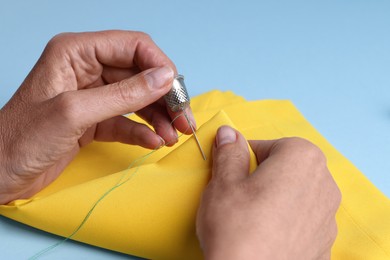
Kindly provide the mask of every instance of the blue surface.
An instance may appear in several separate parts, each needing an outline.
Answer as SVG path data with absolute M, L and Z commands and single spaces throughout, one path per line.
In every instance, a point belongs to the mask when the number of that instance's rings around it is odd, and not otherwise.
M 0 2 L 0 107 L 10 98 L 35 63 L 48 40 L 57 33 L 68 31 L 90 31 L 108 29 L 128 29 L 145 31 L 151 36 L 176 64 L 180 72 L 185 75 L 190 94 L 196 95 L 212 89 L 231 90 L 249 99 L 290 99 L 319 131 L 363 172 L 385 195 L 390 196 L 390 89 L 390 3 L 386 1 L 313 1 L 274 1 L 267 3 L 260 1 L 71 1 L 15 1 Z M 56 237 L 0 217 L 0 253 L 6 259 L 24 259 L 57 241 Z M 69 242 L 43 259 L 123 259 L 123 255 L 73 242 Z

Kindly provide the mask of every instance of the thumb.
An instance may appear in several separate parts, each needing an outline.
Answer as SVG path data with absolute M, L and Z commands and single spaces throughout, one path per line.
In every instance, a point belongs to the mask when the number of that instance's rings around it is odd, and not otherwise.
M 238 132 L 232 128 L 228 126 L 223 126 L 218 129 L 216 137 L 215 145 L 213 151 L 213 161 L 212 178 L 213 180 L 230 181 L 236 181 L 243 179 L 247 177 L 249 173 L 249 152 L 247 143 L 244 137 Z
M 142 72 L 130 78 L 101 87 L 65 92 L 55 97 L 53 100 L 54 111 L 60 112 L 60 118 L 65 119 L 65 123 L 71 126 L 83 128 L 118 115 L 122 115 L 130 112 L 134 112 L 156 101 L 170 90 L 174 74 L 173 70 L 166 65 L 165 67 L 153 68 Z

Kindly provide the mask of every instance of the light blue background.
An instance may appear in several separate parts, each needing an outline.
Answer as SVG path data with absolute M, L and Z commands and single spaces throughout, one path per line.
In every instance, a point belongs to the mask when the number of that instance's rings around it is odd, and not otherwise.
M 128 29 L 145 31 L 151 36 L 176 64 L 180 72 L 185 75 L 187 87 L 192 96 L 214 89 L 231 90 L 251 100 L 266 99 L 290 99 L 316 128 L 338 149 L 358 167 L 377 187 L 390 197 L 390 89 L 390 1 L 268 1 L 107 1 L 43 1 L 14 1 L 0 2 L 0 107 L 10 98 L 35 63 L 48 40 L 57 33 L 68 31 L 90 31 L 108 29 Z M 57 241 L 56 237 L 0 217 L 0 256 L 5 259 L 24 259 Z M 42 259 L 120 259 L 126 256 L 74 242 L 68 242 L 63 246 Z

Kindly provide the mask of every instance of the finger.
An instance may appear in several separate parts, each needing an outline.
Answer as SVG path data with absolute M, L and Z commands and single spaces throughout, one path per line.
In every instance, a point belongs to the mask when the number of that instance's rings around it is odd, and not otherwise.
M 288 179 L 293 178 L 296 183 L 303 179 L 315 176 L 318 178 L 322 178 L 325 176 L 330 174 L 327 170 L 326 162 L 326 158 L 319 148 L 307 140 L 295 137 L 285 138 L 276 140 L 260 141 L 249 141 L 257 157 L 259 165 L 253 175 L 253 178 L 261 178 L 261 172 L 266 173 L 276 173 L 275 177 L 282 178 L 283 181 Z M 327 175 L 322 174 L 327 171 Z
M 154 42 L 149 35 L 141 32 L 121 31 L 115 30 L 113 31 L 106 31 L 93 33 L 84 36 L 89 38 L 86 44 L 90 44 L 91 41 L 96 42 L 95 47 L 97 59 L 103 64 L 115 67 L 121 66 L 121 67 L 126 68 L 136 66 L 143 70 L 145 70 L 156 67 L 168 66 L 172 68 L 177 75 L 176 68 L 174 64 Z
M 156 102 L 144 108 L 137 112 L 137 114 L 151 125 L 152 125 L 155 130 L 157 134 L 163 138 L 167 146 L 171 146 L 175 144 L 178 140 L 178 136 L 176 131 L 171 123 L 170 118 L 167 111 L 164 106 L 160 102 Z
M 246 141 L 242 135 L 235 130 L 228 126 L 223 126 L 218 129 L 216 137 L 215 145 L 213 151 L 213 163 L 212 178 L 213 180 L 230 181 L 237 181 L 243 179 L 249 175 L 249 154 L 248 147 Z
M 167 145 L 176 143 L 177 135 L 175 128 L 181 132 L 185 134 L 192 134 L 191 128 L 187 120 L 184 116 L 180 116 L 184 112 L 174 112 L 167 108 L 165 101 L 163 98 L 158 101 L 158 105 L 153 106 L 152 109 L 148 107 L 137 113 L 140 116 L 150 124 L 153 126 L 156 131 L 165 141 Z M 139 72 L 138 68 L 127 69 L 121 68 L 117 68 L 109 66 L 104 66 L 102 76 L 107 83 L 112 83 L 126 79 L 133 76 Z M 185 111 L 191 124 L 194 129 L 196 129 L 196 122 L 193 115 L 192 111 L 189 106 Z M 161 118 L 163 122 L 155 122 L 158 117 L 154 114 L 163 115 L 165 116 Z M 171 126 L 172 119 L 174 127 L 168 126 L 165 123 L 166 118 Z M 162 113 L 157 113 L 161 110 Z M 166 115 L 170 115 L 167 118 Z M 159 127 L 163 125 L 165 127 Z M 166 130 L 160 131 L 162 129 Z
M 112 83 L 120 81 L 133 76 L 137 72 L 156 67 L 167 66 L 171 67 L 177 75 L 176 68 L 172 61 L 164 54 L 148 35 L 140 32 L 122 31 L 103 31 L 101 32 L 62 34 L 55 37 L 51 42 L 50 46 L 54 46 L 54 49 L 64 51 L 71 48 L 72 51 L 66 52 L 70 60 L 79 60 L 78 65 L 75 69 L 75 75 L 91 74 L 91 67 L 97 73 L 103 68 L 101 72 L 102 80 L 108 83 Z M 190 128 L 186 120 L 182 118 L 178 118 L 173 124 L 178 130 L 187 134 L 191 133 Z M 94 81 L 92 85 L 90 77 L 83 77 L 77 76 L 78 88 L 81 89 L 92 86 L 101 86 Z M 196 128 L 196 124 L 194 118 L 190 109 L 187 109 L 187 113 L 194 128 Z M 179 114 L 168 111 L 172 120 Z M 75 42 L 79 48 L 76 50 L 82 50 L 82 54 L 80 51 L 75 52 Z
M 141 71 L 157 67 L 169 66 L 177 73 L 175 66 L 172 62 L 154 42 L 149 35 L 141 32 L 116 30 L 108 30 L 108 31 L 73 33 L 64 33 L 56 36 L 48 43 L 47 50 L 63 53 L 69 56 L 70 60 L 77 60 L 94 66 L 97 63 L 118 68 L 127 68 L 138 67 Z M 90 70 L 92 66 L 86 67 L 79 66 L 80 70 Z
M 250 140 L 249 143 L 252 149 L 256 155 L 259 165 L 266 160 L 269 160 L 274 158 L 278 158 L 285 161 L 289 161 L 288 163 L 294 164 L 294 160 L 297 158 L 301 159 L 300 155 L 301 157 L 308 152 L 312 151 L 314 147 L 317 151 L 318 150 L 313 144 L 308 141 L 304 139 L 295 137 L 289 138 L 284 138 L 273 140 Z
M 184 110 L 186 111 L 174 112 L 172 111 L 168 108 L 167 110 L 169 115 L 172 120 L 175 119 L 173 123 L 174 127 L 181 132 L 185 134 L 192 134 L 192 130 L 190 124 L 189 126 L 189 122 L 195 130 L 197 128 L 195 119 L 194 118 L 192 111 L 190 107 L 189 107 Z M 187 115 L 187 119 L 186 117 L 185 115 Z
M 175 128 L 181 132 L 185 134 L 193 134 L 190 126 L 182 111 L 180 112 L 172 112 L 168 107 L 167 109 L 165 101 L 162 97 L 158 102 L 147 107 L 136 113 L 140 116 L 150 124 L 153 126 L 156 131 L 165 141 L 167 145 L 171 144 L 172 145 L 177 142 L 177 134 Z M 117 68 L 106 66 L 105 67 L 102 74 L 105 81 L 109 83 L 117 82 L 122 80 L 133 76 L 139 72 L 138 69 L 129 69 Z M 185 111 L 191 124 L 194 129 L 196 129 L 196 123 L 192 111 L 189 106 Z M 165 123 L 169 121 L 169 126 Z
M 259 164 L 269 157 L 274 148 L 278 141 L 279 140 L 248 140 L 249 143 L 257 158 L 258 164 Z
M 177 74 L 176 68 L 174 64 L 153 41 L 147 34 L 140 32 L 112 30 L 113 31 L 106 31 L 82 33 L 64 33 L 53 37 L 47 45 L 42 55 L 35 68 L 35 76 L 30 78 L 46 79 L 51 83 L 56 82 L 56 88 L 49 93 L 45 93 L 44 97 L 53 97 L 64 91 L 88 88 L 92 85 L 99 86 L 96 82 L 102 78 L 105 80 L 113 78 L 117 76 L 110 76 L 109 73 L 103 73 L 105 67 L 111 67 L 121 69 L 128 69 L 133 72 L 144 71 L 153 68 L 168 66 Z M 69 82 L 77 84 L 68 84 L 63 88 L 57 81 L 59 76 L 66 78 Z
M 96 123 L 100 122 L 115 116 L 121 115 L 139 110 L 148 105 L 156 101 L 169 91 L 173 78 L 173 71 L 168 67 L 161 67 L 142 72 L 131 78 L 115 83 L 97 88 L 65 92 L 52 99 L 53 110 L 61 120 L 63 125 L 67 127 L 73 128 L 73 130 L 85 129 Z
M 106 65 L 103 65 L 103 70 L 101 75 L 105 82 L 109 84 L 121 81 L 125 79 L 130 78 L 137 74 L 141 72 L 141 71 L 138 67 L 126 68 L 119 68 Z
M 158 135 L 145 125 L 131 120 L 123 116 L 117 116 L 104 121 L 98 124 L 96 128 L 95 136 L 95 140 L 100 141 L 115 142 L 115 141 L 127 144 L 138 145 L 150 149 L 155 149 L 160 147 L 164 145 L 164 140 Z

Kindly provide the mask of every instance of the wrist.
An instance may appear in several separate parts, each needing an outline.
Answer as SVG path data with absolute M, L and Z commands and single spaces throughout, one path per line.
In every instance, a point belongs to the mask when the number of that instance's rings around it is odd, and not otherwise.
M 3 158 L 1 158 L 0 161 L 0 205 L 2 205 L 6 204 L 12 200 L 10 195 L 9 193 L 10 189 L 9 185 L 10 185 L 9 181 L 6 175 L 6 168 L 7 168 L 3 160 Z M 0 152 L 0 156 L 4 154 Z
M 0 205 L 6 204 L 9 202 L 9 198 L 8 189 L 4 174 L 4 165 L 0 158 L 0 171 L 1 169 L 0 176 Z
M 4 175 L 6 166 L 5 168 L 5 165 L 4 161 L 5 153 L 3 148 L 4 140 L 4 135 L 3 126 L 1 118 L 1 109 L 0 112 L 0 205 L 2 205 L 6 203 L 5 201 L 7 196 L 6 193 L 7 188 L 5 184 Z
M 10 187 L 10 182 L 8 177 L 7 176 L 8 173 L 7 170 L 9 167 L 7 165 L 7 156 L 8 154 L 5 149 L 5 143 L 6 133 L 4 130 L 4 124 L 2 124 L 5 120 L 1 119 L 2 114 L 0 112 L 0 205 L 6 204 L 12 200 L 10 194 L 9 195 Z

